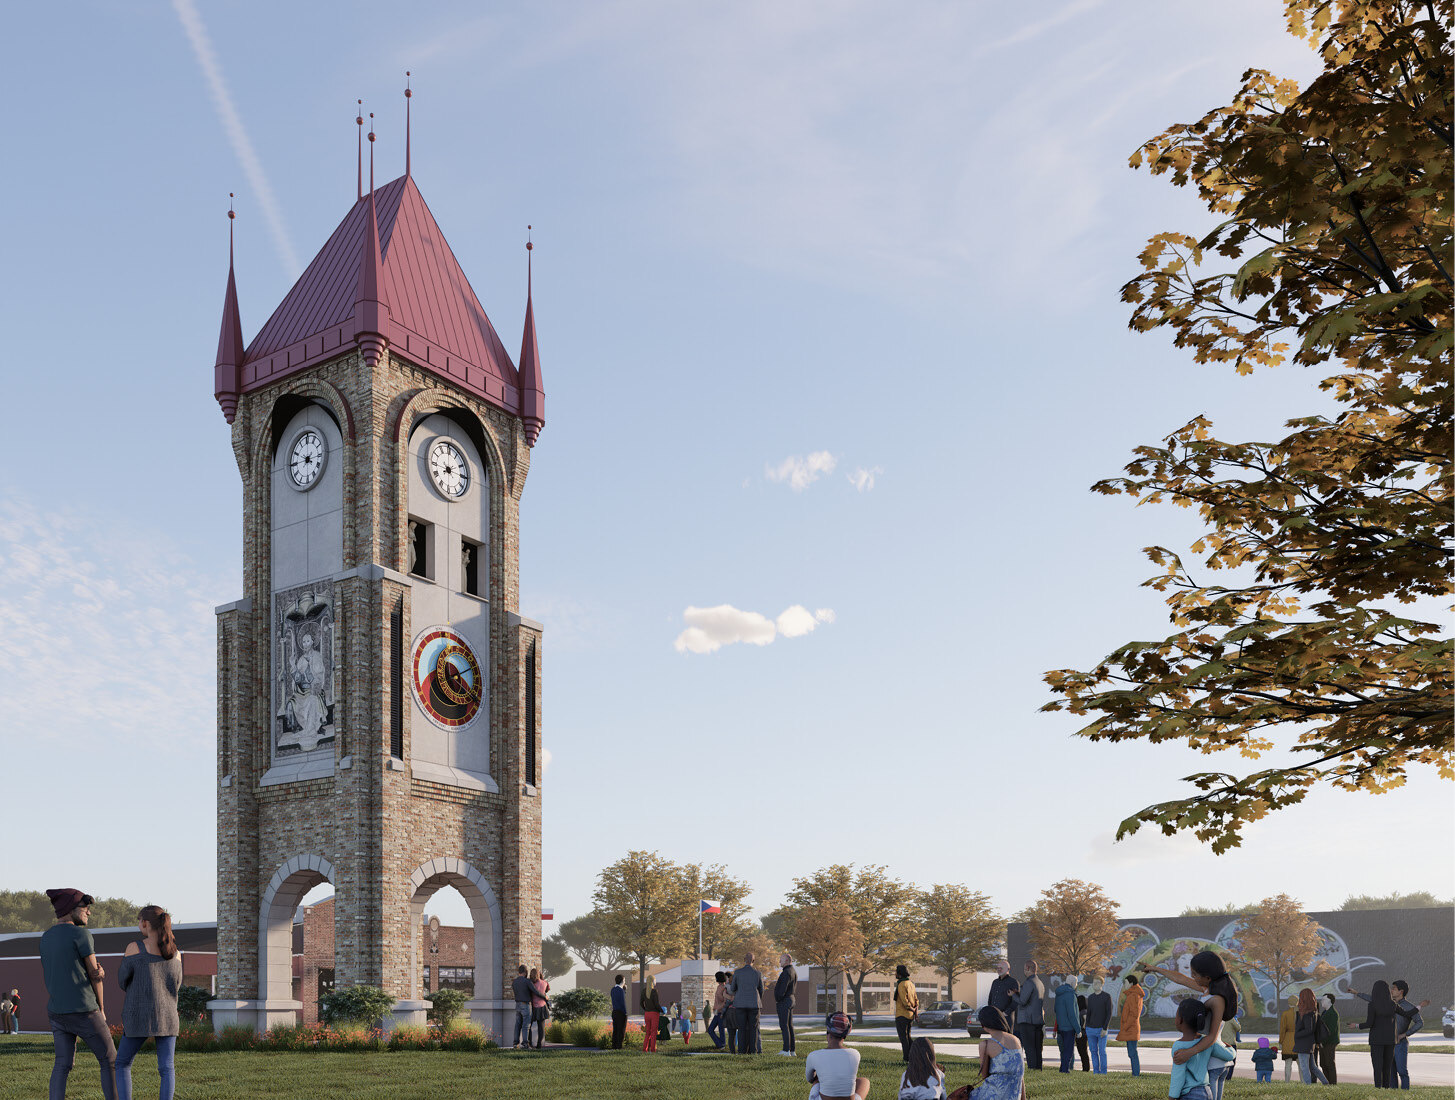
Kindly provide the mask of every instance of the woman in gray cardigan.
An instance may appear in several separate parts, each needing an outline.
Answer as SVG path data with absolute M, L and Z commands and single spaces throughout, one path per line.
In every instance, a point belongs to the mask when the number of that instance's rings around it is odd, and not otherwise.
M 148 1038 L 155 1038 L 160 1083 L 159 1100 L 172 1100 L 175 1088 L 175 1046 L 180 1027 L 177 999 L 183 976 L 182 963 L 173 934 L 170 914 L 155 905 L 148 905 L 139 912 L 139 927 L 145 939 L 128 944 L 119 970 L 118 979 L 125 996 L 122 1013 L 123 1037 L 116 1054 L 116 1100 L 132 1100 L 131 1063 Z

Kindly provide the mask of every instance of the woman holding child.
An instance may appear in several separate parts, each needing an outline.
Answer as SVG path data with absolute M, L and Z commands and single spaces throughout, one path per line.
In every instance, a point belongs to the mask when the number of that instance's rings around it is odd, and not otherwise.
M 1193 954 L 1189 963 L 1190 976 L 1185 977 L 1179 971 L 1147 965 L 1146 971 L 1157 973 L 1202 995 L 1200 1001 L 1208 1011 L 1202 1019 L 1205 1029 L 1198 1041 L 1184 1049 L 1174 1044 L 1174 1070 L 1209 1050 L 1213 1052 L 1207 1060 L 1209 1100 L 1222 1100 L 1224 1083 L 1232 1076 L 1236 1057 L 1236 1044 L 1231 1038 L 1231 1025 L 1237 1015 L 1237 990 L 1220 956 L 1209 949 Z M 1227 1045 L 1219 1042 L 1220 1035 L 1226 1037 Z M 1184 1001 L 1183 1005 L 1199 1003 Z

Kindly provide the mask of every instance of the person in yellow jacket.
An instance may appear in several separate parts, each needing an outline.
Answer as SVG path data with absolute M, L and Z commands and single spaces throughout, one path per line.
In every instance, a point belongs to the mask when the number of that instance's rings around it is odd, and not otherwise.
M 911 1025 L 917 1018 L 919 1004 L 916 992 L 907 967 L 901 964 L 896 967 L 896 982 L 894 999 L 895 1009 L 895 1026 L 902 1048 L 902 1062 L 908 1064 L 911 1042 Z
M 1134 974 L 1125 978 L 1119 1017 L 1118 1040 L 1125 1043 L 1133 1077 L 1140 1075 L 1140 1065 L 1137 1044 L 1140 1037 L 1140 1022 L 1145 994 L 1138 976 Z
M 1288 998 L 1288 1006 L 1279 1016 L 1279 1053 L 1285 1068 L 1285 1082 L 1290 1082 L 1293 1070 L 1297 1060 L 1297 1055 L 1294 1051 L 1295 1037 L 1295 1029 L 1298 1001 L 1296 995 Z

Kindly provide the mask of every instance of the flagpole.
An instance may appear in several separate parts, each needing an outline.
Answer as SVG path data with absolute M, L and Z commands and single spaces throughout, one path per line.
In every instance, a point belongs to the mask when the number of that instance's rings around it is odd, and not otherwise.
M 697 953 L 699 960 L 702 956 L 702 923 L 703 915 L 701 902 L 699 901 L 699 934 L 698 953 Z

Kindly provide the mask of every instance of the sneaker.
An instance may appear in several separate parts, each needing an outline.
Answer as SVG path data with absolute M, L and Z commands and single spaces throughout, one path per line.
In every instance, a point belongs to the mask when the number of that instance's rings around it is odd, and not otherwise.
M 787 1050 L 783 1050 L 779 1052 L 781 1056 L 794 1057 L 795 1053 L 792 1051 Z

